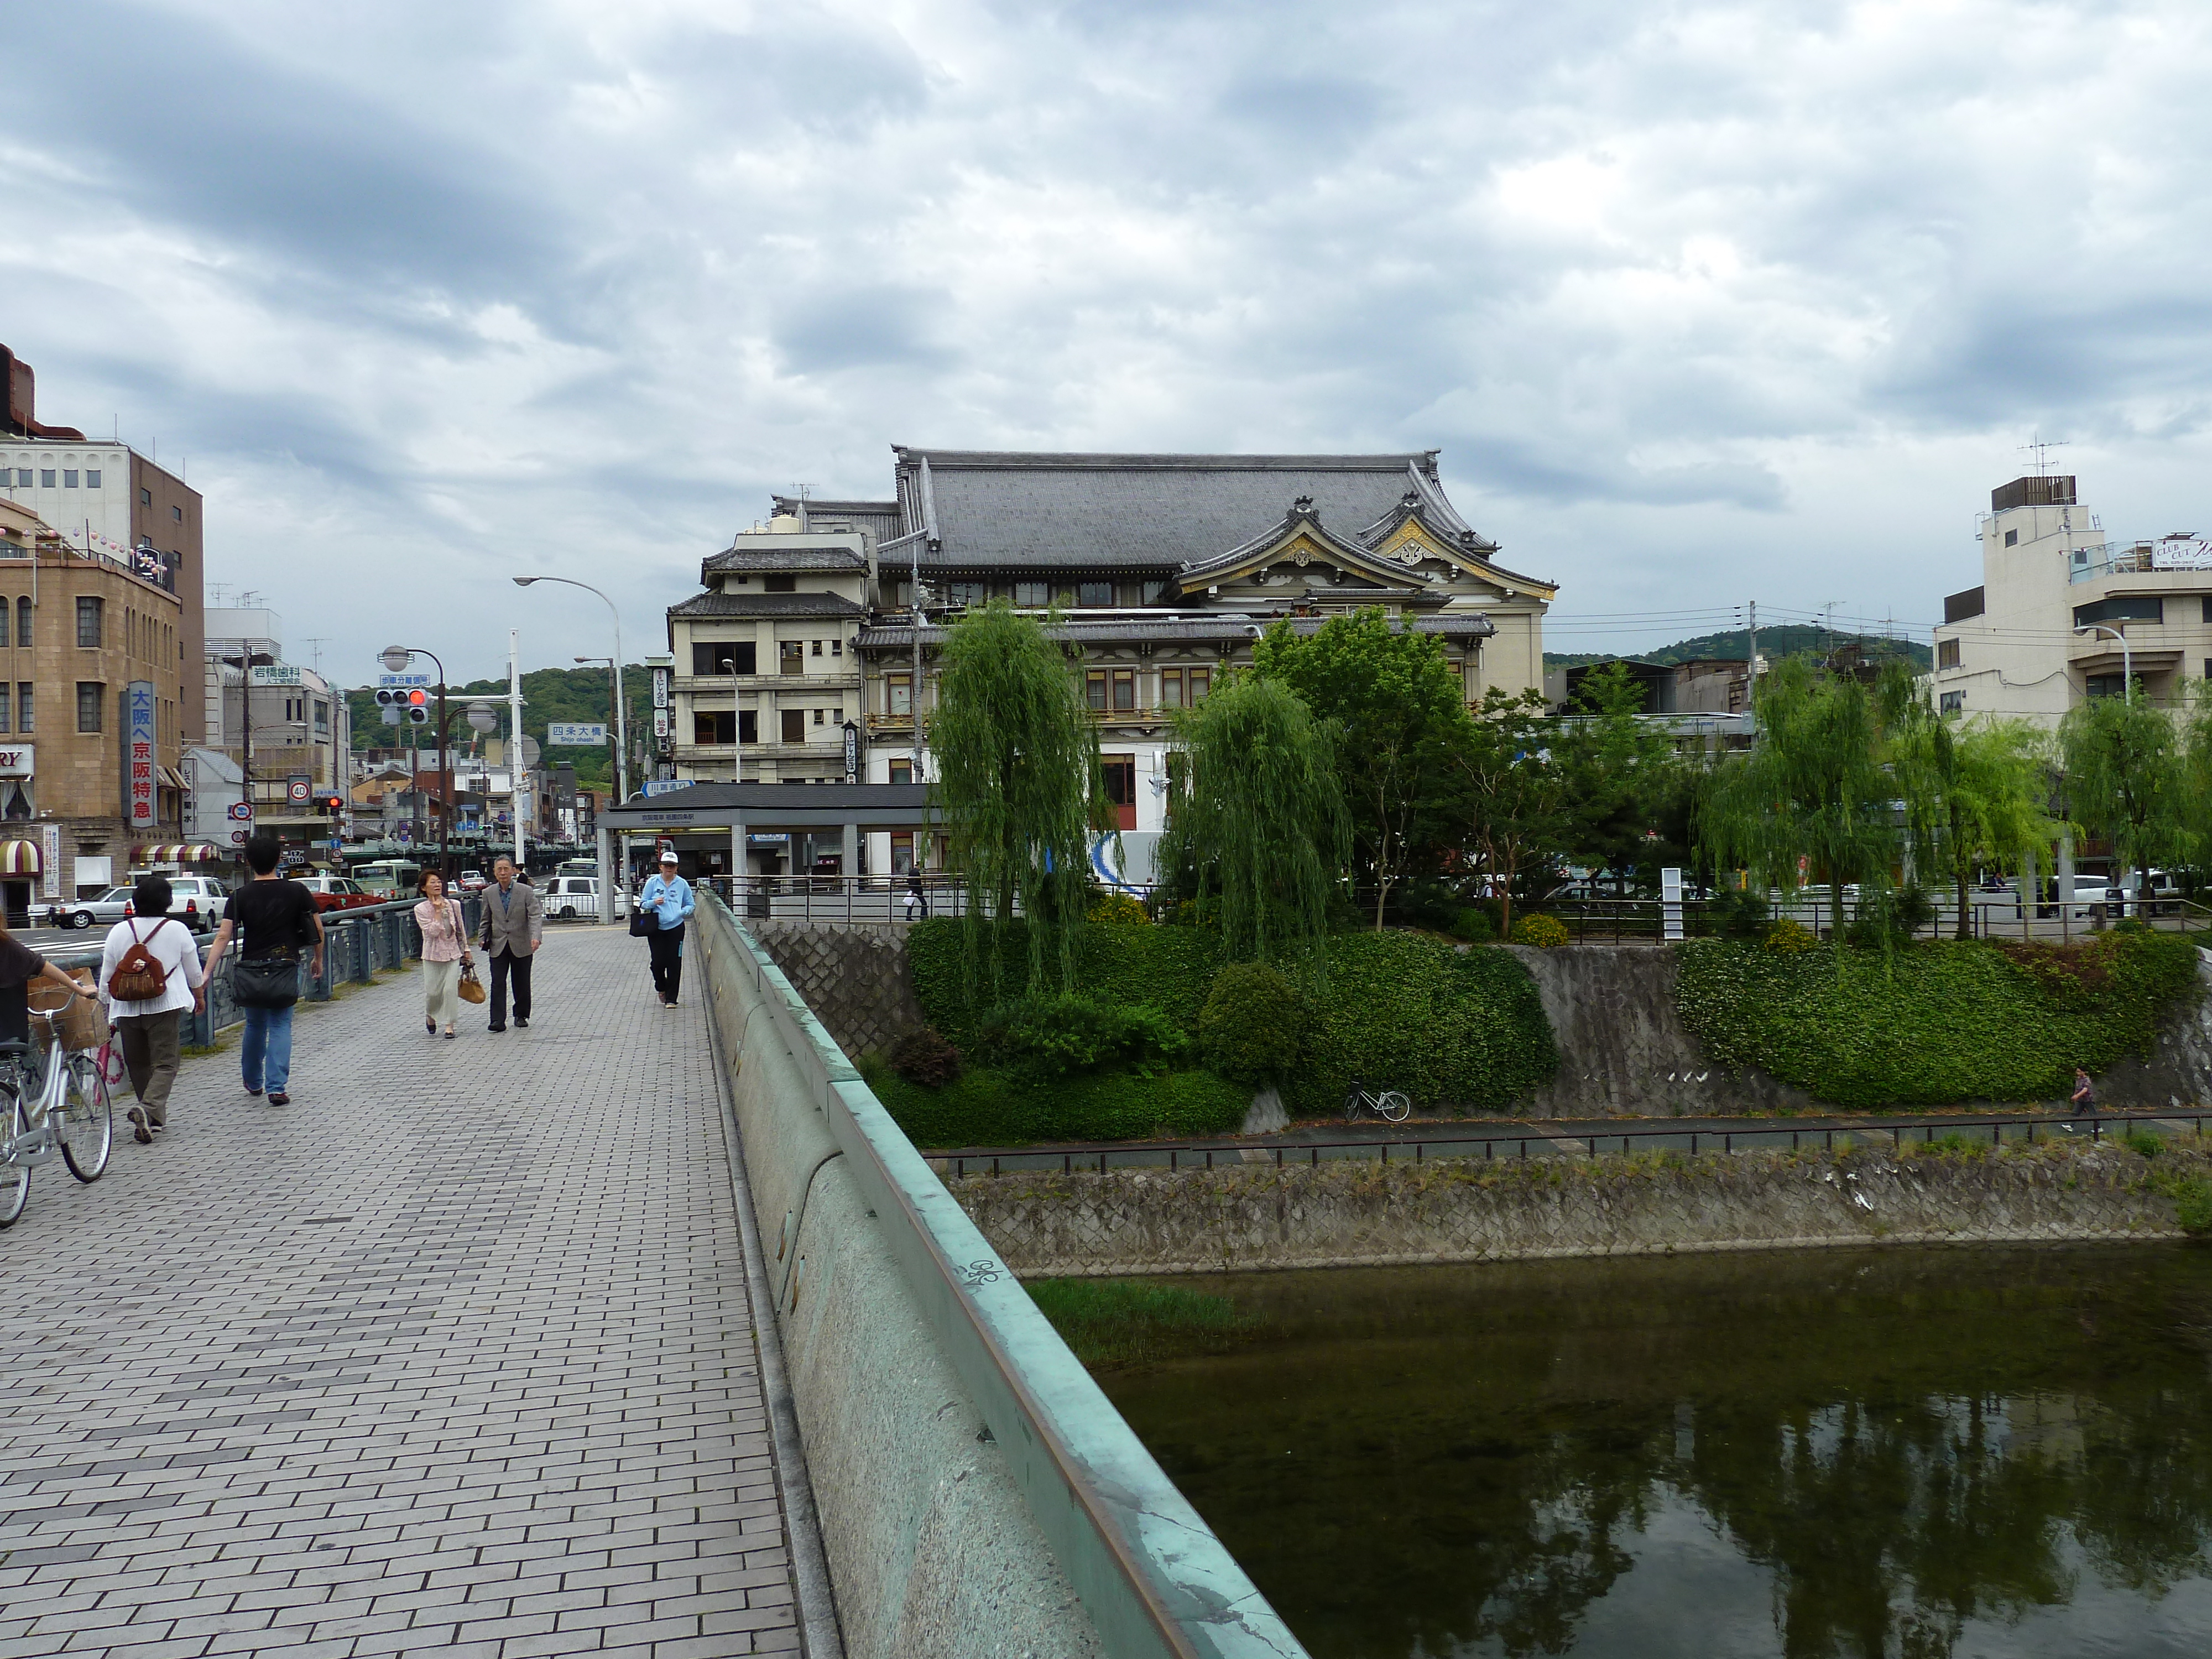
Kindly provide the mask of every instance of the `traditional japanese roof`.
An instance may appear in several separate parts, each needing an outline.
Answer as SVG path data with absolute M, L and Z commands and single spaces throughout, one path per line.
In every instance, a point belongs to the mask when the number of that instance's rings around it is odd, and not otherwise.
M 921 564 L 932 571 L 1085 569 L 1164 574 L 1211 561 L 1279 527 L 1286 511 L 1300 498 L 1347 538 L 1352 526 L 1380 525 L 1412 494 L 1442 538 L 1456 542 L 1467 527 L 1442 494 L 1435 451 L 1373 455 L 1284 455 L 1044 453 L 937 450 L 896 447 L 900 534 L 925 533 Z
M 864 555 L 856 549 L 836 547 L 805 548 L 749 547 L 741 543 L 708 557 L 702 564 L 702 579 L 717 572 L 771 573 L 819 572 L 865 573 L 867 564 Z
M 866 614 L 864 607 L 854 601 L 832 593 L 765 593 L 722 592 L 699 594 L 669 609 L 669 617 L 858 617 Z
M 809 499 L 805 504 L 811 528 L 819 531 L 834 525 L 850 524 L 854 529 L 869 532 L 879 542 L 899 535 L 899 503 L 895 501 L 837 501 Z M 773 511 L 779 515 L 798 515 L 801 503 L 798 496 L 773 495 Z
M 1256 636 L 1279 622 L 1285 622 L 1298 635 L 1312 635 L 1331 618 L 1326 616 L 1291 617 L 1232 614 L 1202 617 L 1147 617 L 1139 613 L 1128 617 L 1072 621 L 1045 628 L 1048 636 L 1075 645 L 1122 642 L 1211 643 L 1241 641 Z M 1422 616 L 1410 620 L 1412 632 L 1454 639 L 1480 639 L 1495 635 L 1495 624 L 1478 611 Z M 857 651 L 910 649 L 916 641 L 916 629 L 910 623 L 869 625 L 855 637 Z M 919 629 L 920 643 L 926 646 L 941 645 L 949 632 L 945 627 L 929 623 Z M 1394 618 L 1389 624 L 1393 632 L 1405 632 L 1408 623 Z

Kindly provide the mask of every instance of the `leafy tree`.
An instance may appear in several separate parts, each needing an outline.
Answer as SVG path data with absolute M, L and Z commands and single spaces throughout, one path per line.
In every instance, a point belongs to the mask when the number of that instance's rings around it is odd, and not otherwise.
M 1513 894 L 1525 875 L 1556 854 L 1568 838 L 1573 822 L 1568 769 L 1557 762 L 1549 747 L 1554 733 L 1541 695 L 1532 690 L 1512 693 L 1490 687 L 1454 749 L 1466 848 L 1502 908 L 1500 931 L 1510 936 Z
M 1460 678 L 1445 659 L 1440 638 L 1395 629 L 1380 607 L 1332 618 L 1310 636 L 1300 637 L 1286 623 L 1278 623 L 1255 644 L 1255 665 L 1259 675 L 1285 683 L 1319 717 L 1334 724 L 1337 735 L 1337 774 L 1351 818 L 1356 866 L 1374 889 L 1376 930 L 1380 932 L 1391 888 L 1437 859 L 1452 830 L 1453 750 L 1464 738 L 1467 717 Z
M 2090 697 L 2068 712 L 2060 723 L 2059 740 L 2069 816 L 2089 833 L 2112 842 L 2116 867 L 2142 872 L 2145 893 L 2153 862 L 2185 858 L 2198 838 L 2188 817 L 2189 775 L 2176 723 L 2166 712 L 2151 704 L 2138 690 L 2133 697 Z
M 1897 837 L 1890 818 L 1895 790 L 1879 760 L 1881 727 L 1874 697 L 1856 680 L 1822 674 L 1801 659 L 1780 662 L 1761 679 L 1753 704 L 1758 737 L 1751 750 L 1728 758 L 1717 769 L 1699 817 L 1700 842 L 1721 866 L 1747 868 L 1755 880 L 1788 890 L 1800 885 L 1800 860 L 1808 863 L 1829 882 L 1832 934 L 1840 941 L 1844 933 L 1843 890 L 1850 882 L 1878 889 L 1885 884 Z
M 1686 769 L 1676 763 L 1668 735 L 1642 719 L 1645 690 L 1626 670 L 1616 663 L 1583 677 L 1570 718 L 1559 726 L 1550 747 L 1565 776 L 1567 822 L 1563 850 L 1577 861 L 1620 872 L 1635 866 L 1640 877 L 1654 867 L 1669 807 L 1677 804 Z
M 1267 960 L 1324 939 L 1330 895 L 1348 854 L 1348 824 L 1334 773 L 1328 733 L 1297 694 L 1280 682 L 1242 673 L 1231 678 L 1176 723 L 1184 763 L 1161 853 L 1163 865 L 1191 872 L 1200 907 L 1217 891 L 1222 950 L 1229 960 Z
M 996 974 L 1000 954 L 982 935 L 1021 914 L 1027 915 L 1030 992 L 1073 988 L 1076 933 L 1083 923 L 1088 829 L 1104 801 L 1096 729 L 1064 653 L 1036 622 L 999 601 L 969 612 L 951 631 L 945 646 L 938 707 L 928 725 L 928 742 L 938 769 L 931 793 L 945 820 L 951 858 L 969 883 L 968 962 Z
M 1905 810 L 1905 832 L 1916 871 L 1953 887 L 1957 908 L 1956 934 L 1962 940 L 1972 935 L 1967 888 L 1976 869 L 1987 864 L 2018 869 L 2063 830 L 2045 810 L 2044 737 L 2024 721 L 1984 721 L 1970 726 L 1936 713 L 1923 690 L 1910 686 L 1892 696 L 1886 749 L 1892 776 Z

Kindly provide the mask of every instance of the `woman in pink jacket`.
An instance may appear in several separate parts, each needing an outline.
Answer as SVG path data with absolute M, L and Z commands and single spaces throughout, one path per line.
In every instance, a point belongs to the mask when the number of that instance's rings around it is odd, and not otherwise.
M 426 999 L 426 1030 L 435 1037 L 442 1018 L 444 1037 L 453 1039 L 459 1007 L 458 989 L 462 969 L 471 962 L 461 905 L 446 896 L 442 880 L 435 872 L 424 872 L 417 890 L 423 895 L 413 913 L 422 937 L 422 971 Z

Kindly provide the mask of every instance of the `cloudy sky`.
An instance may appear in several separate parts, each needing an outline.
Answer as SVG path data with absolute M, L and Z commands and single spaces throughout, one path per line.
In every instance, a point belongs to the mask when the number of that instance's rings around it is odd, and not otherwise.
M 2039 432 L 2115 535 L 2212 527 L 2207 487 L 2210 8 L 2196 0 L 2112 3 L 1156 3 L 1149 0 L 552 3 L 92 3 L 9 9 L 0 337 L 39 370 L 41 416 L 159 447 L 206 495 L 210 579 L 260 592 L 349 680 L 398 633 L 445 648 L 457 672 L 500 668 L 509 625 L 532 665 L 606 648 L 604 612 L 586 594 L 506 584 L 522 568 L 572 575 L 618 593 L 630 656 L 660 647 L 662 608 L 695 589 L 697 562 L 793 483 L 827 495 L 887 494 L 890 443 L 1050 449 L 1443 450 L 1447 487 L 1514 568 L 1561 581 L 1555 648 L 1632 648 L 1727 623 L 1732 605 L 1929 623 L 1943 593 L 1978 580 L 1973 517 Z

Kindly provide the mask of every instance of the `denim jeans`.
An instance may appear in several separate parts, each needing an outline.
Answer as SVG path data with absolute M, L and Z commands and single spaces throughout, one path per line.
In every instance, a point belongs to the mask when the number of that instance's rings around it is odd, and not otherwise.
M 277 1009 L 245 1007 L 245 1029 L 240 1051 L 244 1085 L 250 1091 L 264 1088 L 271 1093 L 287 1092 L 293 1042 L 293 1006 Z

